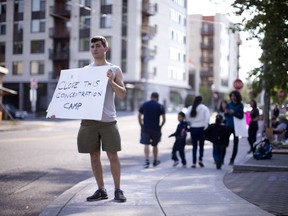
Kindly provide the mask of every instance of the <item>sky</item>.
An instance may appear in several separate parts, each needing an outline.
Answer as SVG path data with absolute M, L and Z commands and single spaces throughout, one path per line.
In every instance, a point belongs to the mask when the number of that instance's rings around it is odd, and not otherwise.
M 239 33 L 242 41 L 242 45 L 240 47 L 240 60 L 239 58 L 240 65 L 239 76 L 242 81 L 246 82 L 247 72 L 255 68 L 255 67 L 259 67 L 260 64 L 258 60 L 261 55 L 261 50 L 258 45 L 258 41 L 255 40 L 251 41 L 246 41 L 247 33 Z M 213 3 L 209 0 L 188 0 L 188 14 L 199 14 L 207 16 L 208 15 L 215 15 L 216 13 L 227 14 L 227 18 L 232 22 L 239 22 L 241 18 L 232 15 L 233 8 L 229 5 L 234 1 L 228 0 L 224 1 L 224 0 L 217 4 Z

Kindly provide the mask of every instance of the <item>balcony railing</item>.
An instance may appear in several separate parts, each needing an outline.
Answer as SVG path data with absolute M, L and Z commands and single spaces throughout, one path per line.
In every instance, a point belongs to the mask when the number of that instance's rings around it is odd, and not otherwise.
M 201 49 L 213 49 L 214 48 L 214 44 L 212 43 L 204 44 L 206 43 L 201 43 Z
M 142 5 L 142 13 L 146 15 L 147 16 L 154 16 L 156 14 L 157 10 L 157 4 L 155 3 L 143 2 Z
M 200 72 L 200 76 L 203 77 L 213 77 L 213 70 L 201 70 Z
M 213 57 L 200 57 L 201 64 L 202 63 L 213 63 L 214 61 Z
M 214 28 L 207 28 L 209 29 L 205 28 L 202 27 L 201 30 L 201 34 L 204 35 L 210 36 L 214 35 Z
M 64 49 L 59 51 L 57 51 L 53 49 L 49 49 L 49 59 L 54 60 L 68 60 L 69 58 L 69 50 L 67 49 L 68 50 Z
M 51 38 L 55 38 L 53 39 L 58 38 L 58 39 L 61 38 L 69 38 L 70 36 L 70 28 L 64 28 L 60 30 L 62 31 L 55 29 L 57 28 L 49 28 L 49 37 Z
M 49 11 L 51 16 L 62 17 L 66 18 L 70 18 L 71 14 L 71 6 L 69 5 L 65 5 L 64 7 L 60 7 L 60 5 L 56 5 L 54 6 L 50 6 L 50 10 Z
M 156 33 L 157 29 L 156 27 L 145 24 L 143 24 L 141 30 L 142 35 L 145 35 L 150 37 L 154 37 Z

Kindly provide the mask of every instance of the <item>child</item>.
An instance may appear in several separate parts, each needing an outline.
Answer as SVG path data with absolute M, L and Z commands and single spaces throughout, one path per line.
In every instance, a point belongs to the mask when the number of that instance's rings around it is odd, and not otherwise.
M 172 160 L 174 161 L 173 166 L 177 166 L 179 163 L 179 161 L 177 155 L 177 151 L 178 151 L 184 168 L 186 167 L 185 150 L 186 141 L 187 131 L 187 123 L 185 120 L 185 115 L 183 112 L 179 112 L 178 115 L 178 119 L 179 123 L 177 126 L 176 132 L 170 135 L 169 137 L 175 136 L 176 139 L 173 146 L 172 151 Z
M 218 114 L 217 116 L 216 114 L 215 124 L 210 124 L 206 130 L 204 132 L 205 135 L 205 139 L 212 142 L 213 144 L 213 156 L 216 164 L 216 168 L 220 170 L 223 163 L 226 147 L 225 142 L 226 144 L 226 140 L 229 134 L 227 127 L 222 124 L 223 117 L 222 116 Z

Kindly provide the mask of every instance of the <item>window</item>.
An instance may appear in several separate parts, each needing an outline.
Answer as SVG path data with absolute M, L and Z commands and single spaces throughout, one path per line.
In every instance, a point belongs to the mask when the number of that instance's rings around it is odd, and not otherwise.
M 23 13 L 24 11 L 24 0 L 15 0 L 14 7 L 14 12 L 17 13 Z
M 113 0 L 101 0 L 101 5 L 112 5 L 113 4 Z
M 1 2 L 0 5 L 0 14 L 3 15 L 1 14 L 6 14 L 6 2 Z
M 44 53 L 45 47 L 45 41 L 43 40 L 33 40 L 35 41 L 31 41 L 31 53 Z
M 0 26 L 0 35 L 5 35 L 6 33 L 6 24 L 1 23 Z
M 89 16 L 81 16 L 80 19 L 80 29 L 86 28 L 90 28 L 91 26 L 91 17 Z
M 17 21 L 19 22 L 14 22 L 14 28 L 13 31 L 14 29 L 14 34 L 23 34 L 23 21 Z
M 89 64 L 90 64 L 90 60 L 79 60 L 78 63 L 78 67 L 81 68 Z
M 33 12 L 40 11 L 45 11 L 45 0 L 32 0 L 32 10 Z
M 32 20 L 31 27 L 31 32 L 45 32 L 45 21 L 44 19 L 42 20 Z
M 79 41 L 79 51 L 89 51 L 90 49 L 90 38 L 80 38 Z
M 100 28 L 111 28 L 112 26 L 112 16 L 108 14 L 102 14 L 100 20 Z
M 19 62 L 21 61 L 17 62 L 13 62 L 12 65 L 12 74 L 15 75 L 22 75 L 23 73 L 23 62 Z
M 31 75 L 35 75 L 44 74 L 44 61 L 31 61 L 30 66 L 30 73 Z
M 23 42 L 21 41 L 17 42 L 19 41 L 14 41 L 13 44 L 13 54 L 22 54 L 23 52 Z
M 91 0 L 80 0 L 79 4 L 80 2 L 80 6 L 81 5 L 88 7 L 91 7 Z

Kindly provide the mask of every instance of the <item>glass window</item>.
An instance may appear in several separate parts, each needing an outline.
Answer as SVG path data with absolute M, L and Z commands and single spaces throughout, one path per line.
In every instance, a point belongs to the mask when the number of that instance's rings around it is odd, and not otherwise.
M 14 41 L 13 44 L 13 54 L 22 54 L 23 52 L 23 42 L 21 41 Z
M 17 13 L 23 13 L 24 11 L 24 0 L 15 0 L 14 7 L 14 12 Z
M 6 2 L 1 2 L 0 5 L 0 14 L 6 14 Z
M 101 0 L 101 5 L 112 5 L 113 4 L 113 0 Z
M 23 21 L 17 21 L 19 22 L 14 22 L 14 34 L 23 34 Z
M 79 41 L 79 51 L 89 51 L 90 49 L 90 38 L 80 38 Z
M 32 20 L 31 27 L 31 32 L 45 32 L 45 20 Z
M 33 40 L 35 41 L 31 41 L 31 53 L 44 53 L 45 47 L 45 41 L 43 40 Z
M 32 10 L 33 12 L 40 11 L 45 11 L 45 5 L 46 1 L 44 0 L 32 0 Z
M 0 26 L 0 35 L 5 35 L 6 33 L 6 24 L 1 23 Z
M 101 18 L 100 19 L 100 27 L 103 28 L 111 28 L 112 26 L 112 16 L 107 14 L 102 14 Z
M 89 64 L 90 64 L 90 60 L 79 60 L 78 63 L 78 67 L 81 68 Z
M 23 73 L 23 62 L 17 61 L 19 62 L 13 62 L 12 65 L 12 74 L 15 75 L 22 75 Z
M 91 0 L 79 0 L 80 5 L 86 6 L 87 7 L 91 7 Z
M 31 61 L 30 64 L 30 73 L 31 75 L 35 75 L 44 74 L 44 61 Z

